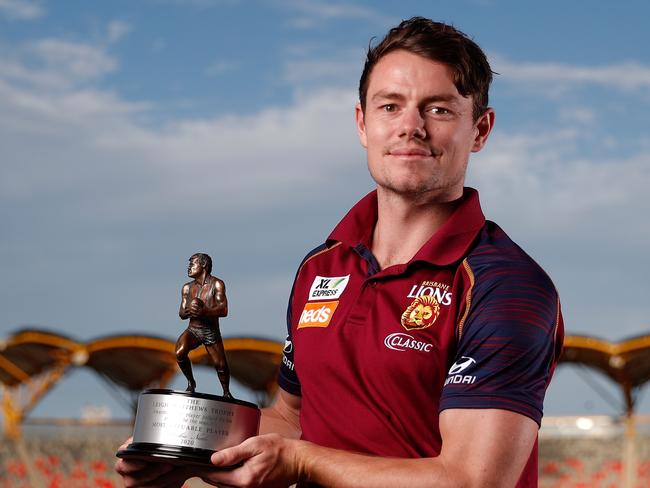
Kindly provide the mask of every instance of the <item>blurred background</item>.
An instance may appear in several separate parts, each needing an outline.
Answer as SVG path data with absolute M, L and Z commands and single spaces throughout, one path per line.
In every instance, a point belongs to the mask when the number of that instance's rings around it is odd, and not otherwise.
M 495 0 L 424 1 L 196 0 L 82 1 L 0 0 L 0 337 L 7 345 L 14 333 L 27 329 L 46 330 L 84 345 L 110 335 L 149 335 L 174 340 L 184 327 L 177 314 L 189 255 L 202 250 L 214 258 L 214 273 L 226 282 L 231 315 L 221 323 L 224 337 L 255 337 L 284 342 L 286 302 L 295 271 L 305 253 L 323 241 L 345 212 L 372 187 L 353 121 L 357 84 L 368 43 L 404 18 L 419 14 L 456 25 L 486 50 L 496 73 L 490 100 L 498 118 L 488 147 L 471 159 L 467 185 L 479 188 L 484 211 L 548 271 L 561 295 L 567 334 L 596 336 L 613 344 L 648 333 L 648 282 L 650 150 L 647 115 L 650 104 L 650 33 L 646 27 L 650 6 L 641 0 L 614 4 L 583 1 L 530 3 Z M 623 389 L 599 370 L 574 364 L 560 366 L 546 397 L 545 416 L 590 420 L 603 428 L 612 439 L 624 438 L 626 405 Z M 130 402 L 91 368 L 68 368 L 30 410 L 29 418 L 72 419 L 96 415 L 112 422 L 131 422 Z M 552 459 L 552 483 L 594 475 L 582 463 L 594 453 Z M 650 401 L 640 388 L 633 391 L 637 415 L 650 414 Z M 235 391 L 240 397 L 255 400 L 260 396 L 241 383 Z M 575 423 L 559 421 L 558 433 L 575 430 Z M 620 462 L 619 448 L 598 464 Z M 614 463 L 607 472 L 621 473 L 625 468 Z M 616 483 L 609 474 L 596 483 Z M 214 380 L 207 368 L 203 385 Z M 175 376 L 169 386 L 183 385 Z

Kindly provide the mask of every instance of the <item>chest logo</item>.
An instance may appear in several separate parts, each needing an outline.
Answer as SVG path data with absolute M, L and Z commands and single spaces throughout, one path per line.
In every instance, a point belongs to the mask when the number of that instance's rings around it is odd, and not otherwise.
M 297 327 L 298 329 L 312 327 L 316 327 L 323 328 L 328 327 L 333 314 L 338 305 L 338 301 L 330 301 L 324 302 L 306 303 L 304 308 L 300 316 Z
M 392 333 L 384 338 L 384 345 L 389 349 L 402 352 L 410 349 L 425 352 L 430 352 L 434 348 L 432 344 L 423 341 L 419 341 L 409 334 L 401 333 Z
M 401 324 L 406 330 L 423 329 L 430 327 L 436 320 L 440 313 L 440 304 L 433 295 L 421 295 L 412 302 L 403 313 L 401 317 Z
M 347 276 L 331 277 L 316 276 L 310 289 L 308 300 L 338 299 L 346 287 L 349 281 L 350 275 Z
M 424 281 L 419 285 L 413 285 L 406 298 L 417 298 L 421 296 L 428 295 L 433 296 L 437 301 L 441 305 L 447 306 L 451 304 L 453 295 L 449 285 L 435 281 Z

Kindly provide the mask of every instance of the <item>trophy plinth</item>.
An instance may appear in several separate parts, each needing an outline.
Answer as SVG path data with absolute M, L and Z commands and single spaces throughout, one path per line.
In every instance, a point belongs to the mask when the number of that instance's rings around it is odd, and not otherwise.
M 124 449 L 117 452 L 117 457 L 163 463 L 210 465 L 210 456 L 216 451 L 239 444 L 247 438 L 257 435 L 259 429 L 260 411 L 255 404 L 240 400 L 202 393 L 161 389 L 149 389 L 143 391 L 139 398 L 132 443 Z

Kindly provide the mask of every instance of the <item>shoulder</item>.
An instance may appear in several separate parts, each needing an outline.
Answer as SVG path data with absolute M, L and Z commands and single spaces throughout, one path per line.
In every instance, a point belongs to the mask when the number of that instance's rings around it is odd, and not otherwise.
M 222 290 L 225 289 L 225 283 L 220 279 L 211 275 L 209 279 L 210 279 L 211 282 L 213 287 L 218 290 Z
M 298 277 L 306 266 L 328 260 L 332 259 L 331 251 L 340 248 L 341 242 L 337 241 L 328 241 L 328 242 L 321 244 L 308 252 L 302 260 L 297 270 L 296 277 Z
M 182 287 L 182 291 L 185 292 L 190 290 L 191 284 L 194 282 L 186 282 Z
M 469 306 L 467 320 L 464 324 L 464 331 L 472 329 L 476 332 L 491 334 L 491 332 L 521 334 L 522 326 L 528 325 L 527 331 L 537 330 L 543 335 L 553 334 L 559 321 L 559 297 L 553 282 L 544 270 L 525 252 L 506 235 L 504 231 L 492 222 L 487 222 L 480 236 L 477 244 L 467 257 L 463 265 L 470 281 Z
M 541 266 L 519 246 L 495 223 L 487 221 L 479 237 L 477 244 L 468 255 L 465 262 L 467 270 L 473 275 L 475 287 L 487 288 L 509 286 L 514 292 L 518 286 L 529 291 L 533 288 L 541 292 L 556 294 L 555 288 L 551 279 Z

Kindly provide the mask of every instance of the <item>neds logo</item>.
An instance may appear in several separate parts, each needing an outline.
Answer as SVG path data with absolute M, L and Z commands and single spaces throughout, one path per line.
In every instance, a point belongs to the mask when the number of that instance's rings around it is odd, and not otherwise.
M 318 327 L 323 328 L 328 326 L 332 316 L 338 305 L 338 301 L 330 301 L 328 302 L 324 302 L 306 303 L 298 322 L 297 328 L 299 329 L 309 327 Z

